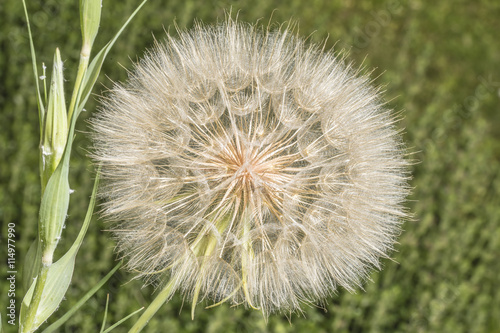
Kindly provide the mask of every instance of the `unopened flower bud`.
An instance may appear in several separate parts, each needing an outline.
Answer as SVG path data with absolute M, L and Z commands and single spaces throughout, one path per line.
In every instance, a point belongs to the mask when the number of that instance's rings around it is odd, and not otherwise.
M 43 123 L 43 129 L 41 145 L 42 173 L 42 180 L 43 187 L 44 189 L 50 177 L 57 167 L 61 159 L 65 149 L 68 131 L 67 116 L 64 93 L 63 64 L 60 54 L 59 49 L 56 49 L 53 66 L 49 96 L 47 109 Z
M 83 42 L 82 53 L 87 53 L 84 55 L 89 56 L 93 44 L 99 28 L 102 4 L 102 0 L 80 0 L 80 15 L 82 35 Z

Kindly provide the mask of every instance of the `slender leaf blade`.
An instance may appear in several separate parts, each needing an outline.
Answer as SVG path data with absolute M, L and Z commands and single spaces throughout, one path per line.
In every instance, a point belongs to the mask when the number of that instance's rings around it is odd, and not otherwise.
M 44 107 L 38 81 L 39 80 L 37 67 L 36 62 L 36 54 L 33 41 L 28 13 L 26 5 L 25 0 L 22 0 L 25 16 L 27 23 L 28 32 L 30 44 L 30 48 L 32 63 L 34 78 L 35 78 L 36 88 L 37 102 L 39 114 L 40 132 L 41 134 L 43 127 L 44 111 Z
M 124 318 L 118 321 L 118 322 L 111 326 L 103 332 L 101 333 L 108 333 L 115 328 L 125 321 L 127 320 L 134 315 L 139 312 L 143 310 L 145 308 L 143 307 L 133 312 Z
M 108 293 L 106 298 L 106 302 L 104 315 L 101 327 L 100 333 L 103 333 L 104 329 L 105 329 L 107 316 L 109 303 L 109 293 Z

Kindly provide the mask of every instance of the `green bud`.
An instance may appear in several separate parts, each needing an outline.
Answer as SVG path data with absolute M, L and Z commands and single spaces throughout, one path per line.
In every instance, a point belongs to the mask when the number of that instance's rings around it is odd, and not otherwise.
M 67 113 L 65 102 L 63 82 L 63 63 L 61 60 L 59 49 L 56 49 L 54 60 L 49 97 L 47 110 L 43 124 L 43 129 L 41 147 L 42 171 L 42 185 L 44 189 L 49 179 L 54 172 L 61 159 L 65 149 L 68 132 Z
M 85 56 L 89 56 L 91 49 L 99 28 L 101 12 L 102 2 L 101 0 L 80 0 L 80 13 L 82 36 L 83 43 L 82 52 Z

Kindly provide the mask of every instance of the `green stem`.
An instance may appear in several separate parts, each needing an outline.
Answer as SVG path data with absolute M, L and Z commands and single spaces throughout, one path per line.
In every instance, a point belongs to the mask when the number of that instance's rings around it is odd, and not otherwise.
M 36 328 L 35 323 L 37 311 L 42 298 L 48 272 L 50 266 L 41 265 L 40 271 L 38 275 L 35 287 L 32 298 L 30 302 L 27 314 L 25 318 L 24 323 L 21 323 L 21 332 L 33 332 Z
M 129 333 L 135 333 L 140 332 L 163 304 L 169 299 L 173 292 L 173 287 L 174 283 L 171 279 L 149 306 L 130 330 Z M 203 230 L 198 236 L 196 240 L 191 244 L 192 250 L 196 257 L 204 256 L 202 267 L 205 263 L 206 257 L 212 254 L 217 244 L 216 238 L 210 235 L 206 241 L 205 237 L 207 236 L 208 230 Z M 229 225 L 232 216 L 226 212 L 226 214 L 216 214 L 214 218 L 218 221 L 215 223 L 217 228 L 220 233 L 223 233 Z M 198 296 L 201 286 L 201 280 L 198 279 L 193 300 L 193 305 L 191 314 L 194 318 L 194 310 L 197 302 Z
M 248 266 L 251 260 L 254 256 L 254 254 L 251 243 L 248 241 L 247 236 L 250 231 L 250 227 L 249 222 L 251 218 L 250 209 L 246 208 L 243 213 L 242 221 L 243 221 L 242 239 L 247 239 L 243 245 L 244 250 L 241 257 L 242 273 L 242 288 L 248 304 L 252 309 L 259 309 L 253 305 L 250 294 L 248 288 L 248 283 L 247 279 L 248 275 Z
M 172 278 L 165 287 L 161 291 L 156 297 L 153 301 L 143 313 L 139 319 L 129 331 L 129 333 L 135 333 L 140 332 L 159 309 L 170 297 L 174 290 L 174 282 Z
M 68 113 L 68 123 L 71 124 L 71 118 L 74 112 L 78 98 L 80 94 L 80 87 L 83 81 L 86 71 L 88 67 L 90 55 L 90 48 L 84 45 L 82 48 L 80 55 L 80 59 L 78 69 L 77 75 L 69 108 Z

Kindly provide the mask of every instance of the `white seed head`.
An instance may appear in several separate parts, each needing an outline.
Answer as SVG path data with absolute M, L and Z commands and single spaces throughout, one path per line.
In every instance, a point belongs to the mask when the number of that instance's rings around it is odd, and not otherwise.
M 390 112 L 384 108 L 377 89 L 370 86 L 369 77 L 361 74 L 332 52 L 325 52 L 317 45 L 310 45 L 287 29 L 271 31 L 229 20 L 217 26 L 197 26 L 191 31 L 180 31 L 177 39 L 169 36 L 164 43 L 157 43 L 135 67 L 126 83 L 115 85 L 104 100 L 100 111 L 93 121 L 95 150 L 94 158 L 101 165 L 104 180 L 100 195 L 105 199 L 103 215 L 112 222 L 119 253 L 127 258 L 128 268 L 150 283 L 163 284 L 171 278 L 175 289 L 192 298 L 194 304 L 204 299 L 242 303 L 261 309 L 264 313 L 297 311 L 304 304 L 317 304 L 333 293 L 339 285 L 352 291 L 364 281 L 373 267 L 380 268 L 380 261 L 392 248 L 406 214 L 403 205 L 407 192 L 407 162 L 404 158 L 404 148 Z

